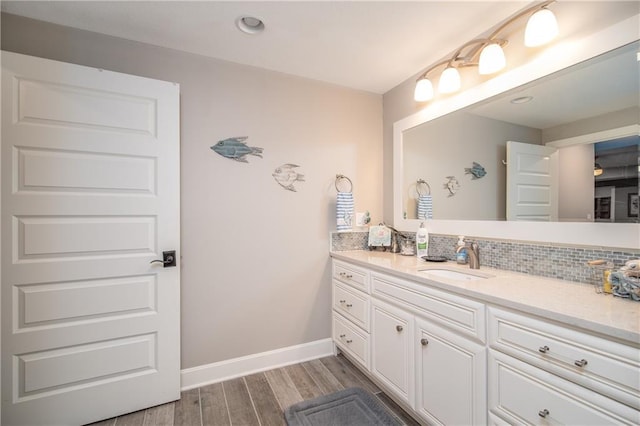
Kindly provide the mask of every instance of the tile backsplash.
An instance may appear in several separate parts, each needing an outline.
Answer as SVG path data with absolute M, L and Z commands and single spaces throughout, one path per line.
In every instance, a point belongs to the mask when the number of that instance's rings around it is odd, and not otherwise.
M 595 284 L 602 280 L 601 272 L 585 266 L 588 260 L 601 259 L 613 262 L 617 267 L 622 266 L 628 260 L 640 258 L 640 250 L 609 250 L 605 248 L 593 247 L 574 247 L 561 245 L 505 240 L 472 238 L 479 243 L 480 251 L 480 265 L 488 267 L 571 281 Z M 368 250 L 368 232 L 351 232 L 331 233 L 331 249 L 335 251 L 356 250 Z M 430 234 L 429 254 L 433 256 L 444 256 L 455 261 L 455 247 L 457 240 L 457 236 Z

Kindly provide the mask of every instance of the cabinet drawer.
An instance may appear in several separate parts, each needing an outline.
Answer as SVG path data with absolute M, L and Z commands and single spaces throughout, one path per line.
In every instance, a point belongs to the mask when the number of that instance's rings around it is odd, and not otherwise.
M 372 294 L 385 300 L 400 303 L 405 307 L 416 313 L 484 343 L 486 341 L 485 334 L 485 304 L 424 286 L 420 284 L 377 273 L 371 273 Z
M 511 424 L 520 424 L 547 425 L 554 424 L 575 425 L 640 424 L 640 412 L 547 372 L 498 352 L 491 350 L 489 358 L 489 410 Z
M 490 307 L 489 312 L 489 343 L 491 347 L 561 376 L 640 410 L 640 360 L 638 348 L 629 346 L 575 330 L 512 312 Z
M 367 270 L 344 262 L 333 260 L 333 277 L 338 280 L 366 293 L 370 293 L 369 278 L 369 274 Z
M 347 320 L 343 319 L 339 314 L 333 313 L 333 339 L 337 346 L 350 355 L 363 365 L 368 370 L 369 368 L 369 335 L 360 331 L 354 326 L 349 324 Z
M 347 289 L 345 286 L 341 285 L 338 281 L 334 280 L 333 293 L 333 308 L 348 319 L 368 332 L 369 330 L 369 303 L 368 296 L 361 293 L 359 295 L 356 291 Z

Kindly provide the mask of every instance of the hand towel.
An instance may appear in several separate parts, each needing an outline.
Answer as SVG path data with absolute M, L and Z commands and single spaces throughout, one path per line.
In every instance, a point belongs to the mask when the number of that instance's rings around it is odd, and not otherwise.
M 338 192 L 337 194 L 336 207 L 337 231 L 350 231 L 352 228 L 352 220 L 354 213 L 354 205 L 353 194 L 350 192 Z
M 417 209 L 417 216 L 419 220 L 432 219 L 433 217 L 433 205 L 432 196 L 429 194 L 425 194 L 423 195 L 419 195 Z

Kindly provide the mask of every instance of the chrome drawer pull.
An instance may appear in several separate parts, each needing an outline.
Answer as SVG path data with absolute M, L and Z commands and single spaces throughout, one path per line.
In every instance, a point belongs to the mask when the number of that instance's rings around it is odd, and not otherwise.
M 574 361 L 574 365 L 578 366 L 579 367 L 583 367 L 587 365 L 588 363 L 586 359 L 580 359 L 582 360 L 578 360 Z
M 349 339 L 348 340 L 347 338 L 346 343 L 352 343 L 353 340 Z
M 539 351 L 539 352 L 543 353 L 547 353 L 550 349 L 547 345 L 543 346 L 538 349 Z
M 426 338 L 422 338 L 420 341 L 421 345 L 424 346 L 428 345 L 429 342 L 428 341 Z
M 538 414 L 541 418 L 545 418 L 549 415 L 549 411 L 548 409 L 544 409 L 540 411 L 539 410 Z
M 396 328 L 397 332 L 401 332 L 403 331 L 403 327 L 401 325 L 397 325 Z

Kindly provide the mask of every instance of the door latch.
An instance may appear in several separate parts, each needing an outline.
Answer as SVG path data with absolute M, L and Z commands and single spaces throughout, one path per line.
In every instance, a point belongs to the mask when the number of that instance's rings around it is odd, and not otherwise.
M 158 263 L 162 263 L 165 268 L 168 267 L 175 267 L 176 265 L 176 254 L 175 250 L 170 250 L 172 251 L 163 251 L 163 259 L 157 259 L 150 261 L 150 264 Z

